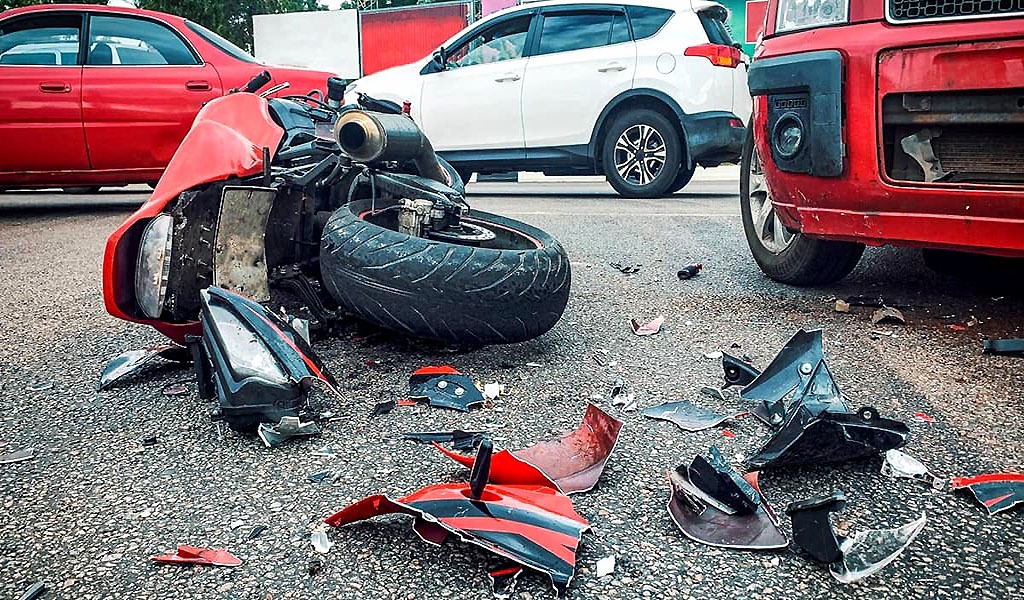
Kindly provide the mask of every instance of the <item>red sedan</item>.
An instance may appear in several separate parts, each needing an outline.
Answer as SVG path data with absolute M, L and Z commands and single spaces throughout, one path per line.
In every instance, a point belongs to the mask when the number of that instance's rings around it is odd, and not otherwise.
M 266 68 L 247 53 L 201 25 L 173 15 L 138 9 L 90 5 L 41 5 L 0 12 L 0 141 L 0 189 L 20 187 L 119 185 L 156 182 L 205 102 L 245 83 Z M 290 82 L 283 94 L 322 90 L 330 73 L 301 69 L 272 67 L 273 83 Z

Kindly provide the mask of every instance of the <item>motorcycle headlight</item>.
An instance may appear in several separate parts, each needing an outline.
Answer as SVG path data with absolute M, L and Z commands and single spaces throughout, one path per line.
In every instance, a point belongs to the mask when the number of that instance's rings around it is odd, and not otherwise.
M 161 315 L 167 290 L 173 234 L 173 216 L 161 214 L 149 222 L 144 231 L 141 240 L 135 276 L 135 289 L 136 301 L 143 314 L 150 318 L 157 319 Z
M 848 22 L 849 16 L 849 0 L 780 0 L 778 6 L 775 33 L 780 33 L 822 26 Z

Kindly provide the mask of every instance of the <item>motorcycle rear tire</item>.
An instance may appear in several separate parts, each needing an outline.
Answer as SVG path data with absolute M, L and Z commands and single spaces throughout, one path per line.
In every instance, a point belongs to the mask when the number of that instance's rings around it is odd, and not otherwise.
M 336 209 L 324 229 L 320 252 L 321 273 L 328 292 L 343 307 L 361 319 L 404 335 L 469 345 L 522 342 L 536 337 L 552 329 L 567 305 L 571 280 L 569 259 L 560 243 L 548 234 L 525 223 L 476 210 L 462 220 L 493 230 L 499 237 L 484 248 L 410 236 L 364 220 L 370 204 L 356 202 Z

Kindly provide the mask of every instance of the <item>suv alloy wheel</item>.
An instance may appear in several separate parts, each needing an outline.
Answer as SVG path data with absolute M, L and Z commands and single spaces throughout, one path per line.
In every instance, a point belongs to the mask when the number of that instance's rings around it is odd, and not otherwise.
M 673 125 L 660 113 L 646 109 L 628 111 L 615 118 L 606 135 L 602 150 L 602 161 L 605 173 L 611 186 L 623 196 L 635 198 L 651 198 L 664 195 L 676 180 L 682 156 L 680 139 Z

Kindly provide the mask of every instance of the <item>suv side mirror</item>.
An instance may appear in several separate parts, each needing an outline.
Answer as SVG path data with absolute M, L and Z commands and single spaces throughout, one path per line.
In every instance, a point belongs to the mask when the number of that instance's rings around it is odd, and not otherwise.
M 446 59 L 447 58 L 445 48 L 442 46 L 435 51 L 433 55 L 433 61 L 436 65 L 438 71 L 442 71 L 447 70 L 447 66 Z

